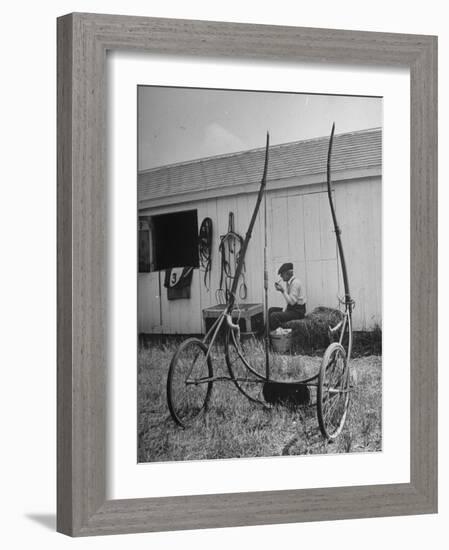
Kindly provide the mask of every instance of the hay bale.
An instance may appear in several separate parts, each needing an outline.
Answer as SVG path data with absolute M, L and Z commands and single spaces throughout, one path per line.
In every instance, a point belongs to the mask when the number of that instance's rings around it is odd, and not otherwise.
M 339 323 L 344 317 L 343 313 L 339 310 L 327 307 L 319 306 L 310 313 L 305 316 L 304 319 L 290 321 L 284 324 L 283 327 L 292 329 L 292 351 L 299 352 L 308 352 L 327 347 L 330 343 L 328 331 L 329 327 L 333 327 Z

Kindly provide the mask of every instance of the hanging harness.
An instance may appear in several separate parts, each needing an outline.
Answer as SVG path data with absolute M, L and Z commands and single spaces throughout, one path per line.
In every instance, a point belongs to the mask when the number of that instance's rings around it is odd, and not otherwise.
M 221 260 L 220 281 L 219 288 L 216 293 L 217 299 L 220 303 L 227 303 L 229 299 L 230 293 L 232 287 L 240 257 L 240 252 L 244 242 L 243 238 L 234 231 L 234 214 L 230 211 L 228 221 L 228 230 L 226 234 L 220 237 L 219 252 Z M 243 261 L 241 275 L 242 281 L 239 288 L 239 298 L 243 300 L 247 298 L 247 286 L 245 280 L 245 265 Z
M 210 291 L 212 258 L 212 237 L 213 233 L 212 228 L 212 222 L 211 218 L 207 217 L 203 219 L 201 224 L 198 238 L 198 242 L 200 266 L 204 273 L 204 283 L 207 290 Z

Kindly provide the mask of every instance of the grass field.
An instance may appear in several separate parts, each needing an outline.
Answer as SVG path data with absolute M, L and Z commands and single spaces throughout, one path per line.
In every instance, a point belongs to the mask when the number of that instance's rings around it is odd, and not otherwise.
M 247 400 L 231 382 L 215 382 L 207 414 L 201 416 L 187 429 L 182 429 L 175 424 L 169 413 L 166 396 L 166 383 L 170 360 L 179 342 L 173 341 L 140 349 L 138 361 L 138 461 L 142 462 L 293 455 L 353 452 L 381 451 L 381 397 L 382 365 L 381 356 L 371 356 L 351 359 L 351 374 L 356 381 L 345 426 L 339 437 L 333 442 L 325 442 L 319 430 L 316 405 L 293 410 L 277 406 L 268 409 Z M 321 360 L 320 356 L 287 356 L 272 354 L 271 361 L 273 377 L 282 379 L 301 378 L 312 375 L 318 371 Z M 212 355 L 214 374 L 227 374 L 222 346 L 216 346 Z M 251 354 L 251 365 L 264 355 L 257 343 Z M 315 402 L 315 390 L 312 390 L 312 401 Z

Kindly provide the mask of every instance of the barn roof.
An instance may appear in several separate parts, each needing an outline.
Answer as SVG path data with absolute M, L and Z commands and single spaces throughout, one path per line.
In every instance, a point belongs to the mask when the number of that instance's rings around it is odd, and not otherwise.
M 259 182 L 262 174 L 264 159 L 264 147 L 258 149 L 204 158 L 146 170 L 138 173 L 138 191 L 139 201 L 173 196 L 182 193 L 205 191 L 238 185 L 250 184 Z M 279 180 L 325 173 L 329 136 L 270 146 L 268 180 Z M 336 135 L 334 141 L 332 160 L 332 174 L 343 171 L 364 169 L 382 165 L 382 131 L 380 127 L 366 130 Z

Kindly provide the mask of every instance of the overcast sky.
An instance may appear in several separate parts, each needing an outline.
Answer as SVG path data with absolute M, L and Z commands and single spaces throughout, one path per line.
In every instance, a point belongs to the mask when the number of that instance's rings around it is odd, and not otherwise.
M 138 138 L 139 170 L 202 158 L 261 147 L 265 144 L 266 132 L 270 131 L 270 145 L 329 135 L 333 121 L 336 123 L 336 134 L 382 126 L 382 102 L 380 98 L 317 95 L 268 92 L 238 91 L 139 86 L 138 92 Z

